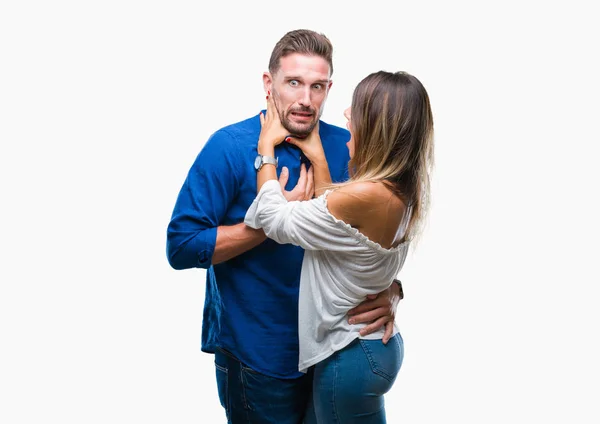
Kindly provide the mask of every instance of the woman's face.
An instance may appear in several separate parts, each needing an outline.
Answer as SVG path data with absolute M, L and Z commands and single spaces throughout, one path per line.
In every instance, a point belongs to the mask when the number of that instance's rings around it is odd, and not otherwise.
M 346 126 L 347 128 L 350 132 L 351 136 L 350 140 L 346 143 L 349 150 L 349 154 L 351 159 L 354 155 L 354 150 L 355 146 L 353 138 L 351 123 L 351 109 L 349 106 L 344 112 L 344 116 L 346 117 L 347 121 Z

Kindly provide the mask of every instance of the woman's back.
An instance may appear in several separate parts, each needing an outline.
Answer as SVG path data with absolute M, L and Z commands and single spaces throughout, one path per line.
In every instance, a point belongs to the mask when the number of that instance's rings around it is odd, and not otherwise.
M 404 236 L 410 214 L 410 210 L 387 182 L 354 182 L 346 185 L 332 192 L 328 198 L 328 208 L 332 215 L 357 229 L 372 241 L 377 243 L 383 247 L 388 248 L 398 245 Z

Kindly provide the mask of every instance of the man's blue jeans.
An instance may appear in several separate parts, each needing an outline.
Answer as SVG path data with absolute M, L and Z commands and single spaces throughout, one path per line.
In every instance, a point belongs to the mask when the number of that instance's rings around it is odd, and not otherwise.
M 279 379 L 267 376 L 252 370 L 227 351 L 217 348 L 215 356 L 216 377 L 220 401 L 226 412 L 228 423 L 237 424 L 242 423 L 246 424 L 253 423 L 301 424 L 307 409 L 310 394 L 312 378 L 312 373 L 296 379 Z
M 379 340 L 363 340 L 357 339 L 349 345 L 313 367 L 313 385 L 312 396 L 304 424 L 322 424 L 355 423 L 382 424 L 386 422 L 384 403 L 384 394 L 390 390 L 400 369 L 404 354 L 403 338 L 398 333 L 385 345 Z

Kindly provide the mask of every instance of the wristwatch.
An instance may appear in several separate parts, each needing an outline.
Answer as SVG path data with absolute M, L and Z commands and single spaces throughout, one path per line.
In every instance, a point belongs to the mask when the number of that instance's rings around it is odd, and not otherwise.
M 255 160 L 254 165 L 256 171 L 260 171 L 260 170 L 264 164 L 270 164 L 275 165 L 276 168 L 278 165 L 278 159 L 269 156 L 265 156 L 260 154 L 259 153 Z

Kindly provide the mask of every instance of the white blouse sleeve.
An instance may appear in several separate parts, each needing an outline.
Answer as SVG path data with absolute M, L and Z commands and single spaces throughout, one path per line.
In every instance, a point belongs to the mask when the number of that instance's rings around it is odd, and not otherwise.
M 267 236 L 281 244 L 291 243 L 307 250 L 317 250 L 348 251 L 349 248 L 358 247 L 359 243 L 356 239 L 350 236 L 347 230 L 348 225 L 338 220 L 329 213 L 326 202 L 326 194 L 309 201 L 298 201 L 288 202 L 283 195 L 279 182 L 275 179 L 265 182 L 246 214 L 244 223 L 248 226 L 256 229 L 262 228 Z

